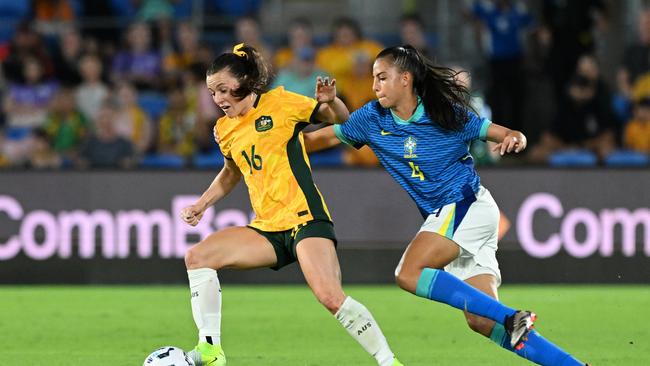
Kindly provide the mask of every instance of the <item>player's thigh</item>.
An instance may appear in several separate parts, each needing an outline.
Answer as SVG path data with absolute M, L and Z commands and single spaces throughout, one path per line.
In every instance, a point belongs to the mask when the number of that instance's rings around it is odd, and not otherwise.
M 340 267 L 333 240 L 328 238 L 314 237 L 309 237 L 301 240 L 296 246 L 296 253 L 298 261 L 304 276 L 308 284 L 319 301 L 331 311 L 335 312 L 344 300 L 345 296 L 341 284 L 341 274 Z
M 218 269 L 225 268 L 248 269 L 274 266 L 277 261 L 275 250 L 269 241 L 264 237 L 251 228 L 245 227 L 231 227 L 211 234 L 199 243 L 188 249 L 185 258 L 187 269 L 208 268 Z
M 398 284 L 404 289 L 414 293 L 421 271 L 425 268 L 432 268 L 441 269 L 458 257 L 460 253 L 460 247 L 453 241 L 437 233 L 426 231 L 420 231 L 408 246 L 401 259 L 396 269 L 395 274 Z
M 498 300 L 498 289 L 499 280 L 493 274 L 480 274 L 464 280 L 466 283 L 495 299 Z M 464 311 L 467 322 L 470 328 L 475 331 L 488 337 L 490 336 L 492 329 L 494 325 L 494 321 L 489 319 L 478 316 Z

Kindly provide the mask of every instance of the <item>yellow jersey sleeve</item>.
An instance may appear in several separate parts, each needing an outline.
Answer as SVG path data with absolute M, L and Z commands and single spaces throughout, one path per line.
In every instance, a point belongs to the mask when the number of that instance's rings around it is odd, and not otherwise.
M 231 149 L 231 141 L 225 137 L 226 133 L 225 131 L 219 131 L 219 127 L 220 123 L 218 123 L 225 119 L 223 117 L 218 120 L 213 129 L 214 136 L 217 136 L 219 148 L 223 156 L 227 159 L 232 160 Z
M 290 110 L 290 116 L 289 120 L 296 124 L 301 122 L 316 123 L 320 122 L 316 118 L 316 114 L 320 105 L 315 99 L 282 89 L 281 96 L 282 103 L 289 112 Z

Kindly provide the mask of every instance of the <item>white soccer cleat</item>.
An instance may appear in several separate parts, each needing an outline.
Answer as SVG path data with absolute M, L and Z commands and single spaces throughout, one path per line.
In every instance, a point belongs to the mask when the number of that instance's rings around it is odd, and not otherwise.
M 518 350 L 522 349 L 529 333 L 534 327 L 534 323 L 538 317 L 535 313 L 528 311 L 518 311 L 511 316 L 506 318 L 505 327 L 510 337 L 510 344 L 513 349 Z

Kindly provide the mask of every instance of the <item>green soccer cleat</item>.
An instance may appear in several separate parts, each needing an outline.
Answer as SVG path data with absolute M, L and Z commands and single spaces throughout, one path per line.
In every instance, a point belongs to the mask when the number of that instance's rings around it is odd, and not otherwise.
M 393 363 L 392 366 L 404 366 L 399 360 L 395 358 Z
M 220 345 L 213 345 L 209 343 L 205 342 L 200 342 L 194 349 L 187 353 L 187 354 L 194 362 L 196 366 L 226 366 L 226 358 L 223 350 Z

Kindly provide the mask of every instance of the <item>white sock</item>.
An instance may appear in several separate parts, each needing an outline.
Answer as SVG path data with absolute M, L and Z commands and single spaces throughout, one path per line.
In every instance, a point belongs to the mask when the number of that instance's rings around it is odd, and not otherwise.
M 216 270 L 208 268 L 201 268 L 188 271 L 189 284 L 191 292 L 191 304 L 193 317 L 196 325 L 199 331 L 199 342 L 205 342 L 209 340 L 207 337 L 211 337 L 212 344 L 216 345 L 220 345 L 221 307 L 221 289 Z
M 377 323 L 367 308 L 363 305 L 350 297 L 347 297 L 335 315 L 336 319 L 340 322 L 351 336 L 370 354 L 375 358 L 380 366 L 391 366 L 394 360 L 394 356 L 382 332 Z

